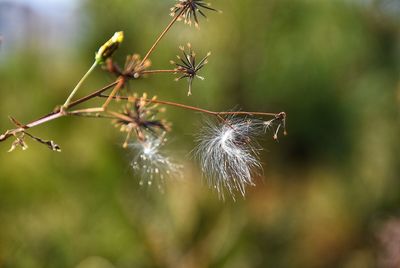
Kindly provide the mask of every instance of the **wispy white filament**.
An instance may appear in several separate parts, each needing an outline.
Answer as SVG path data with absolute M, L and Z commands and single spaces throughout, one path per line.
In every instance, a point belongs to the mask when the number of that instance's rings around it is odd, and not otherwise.
M 150 136 L 150 135 L 146 137 L 145 141 L 137 141 L 129 146 L 134 150 L 135 156 L 131 164 L 132 167 L 136 174 L 140 175 L 140 185 L 146 184 L 150 186 L 156 184 L 160 188 L 162 184 L 167 177 L 172 176 L 180 175 L 181 170 L 181 166 L 175 163 L 167 156 L 160 150 L 166 141 L 165 134 L 158 137 Z
M 221 123 L 208 121 L 198 137 L 199 143 L 195 150 L 196 156 L 200 161 L 202 170 L 210 186 L 216 189 L 220 197 L 224 198 L 224 189 L 227 189 L 234 198 L 234 193 L 238 191 L 244 196 L 246 186 L 250 185 L 254 185 L 253 176 L 261 170 L 261 165 L 258 158 L 258 146 L 253 140 L 254 136 L 258 134 L 260 130 L 259 124 L 246 119 L 230 118 L 227 122 Z

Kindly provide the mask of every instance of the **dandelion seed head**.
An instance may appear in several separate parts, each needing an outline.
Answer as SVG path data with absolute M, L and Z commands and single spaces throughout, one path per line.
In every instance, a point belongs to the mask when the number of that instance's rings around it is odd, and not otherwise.
M 134 152 L 135 156 L 131 163 L 131 166 L 135 173 L 140 176 L 140 185 L 146 185 L 150 186 L 154 184 L 161 189 L 165 179 L 171 176 L 180 176 L 182 166 L 175 163 L 162 150 L 162 148 L 165 144 L 167 140 L 164 134 L 158 137 L 149 135 L 142 141 L 138 140 L 131 144 L 130 147 Z
M 250 120 L 235 118 L 231 118 L 222 123 L 217 123 L 213 121 L 208 121 L 198 137 L 199 143 L 195 149 L 195 153 L 200 162 L 202 171 L 207 178 L 209 186 L 215 189 L 221 198 L 224 198 L 224 191 L 226 190 L 234 197 L 236 192 L 240 192 L 241 195 L 245 195 L 246 186 L 254 185 L 253 177 L 261 171 L 261 164 L 258 157 L 259 145 L 254 141 L 254 137 L 260 133 L 260 129 L 259 124 Z

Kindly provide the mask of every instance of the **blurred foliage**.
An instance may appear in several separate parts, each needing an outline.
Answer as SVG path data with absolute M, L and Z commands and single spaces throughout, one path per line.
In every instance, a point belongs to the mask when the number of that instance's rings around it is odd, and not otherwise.
M 192 97 L 186 98 L 187 85 L 183 82 L 175 83 L 170 75 L 156 76 L 131 84 L 132 90 L 158 95 L 160 99 L 171 100 L 216 110 L 236 109 L 287 112 L 289 135 L 275 143 L 269 135 L 263 140 L 264 178 L 258 178 L 257 187 L 249 189 L 246 199 L 222 202 L 202 182 L 198 167 L 187 155 L 194 145 L 193 136 L 201 124 L 202 116 L 168 108 L 168 118 L 174 123 L 169 150 L 185 163 L 185 178 L 168 181 L 163 194 L 154 188 L 141 187 L 129 166 L 131 155 L 119 146 L 123 139 L 111 124 L 89 119 L 65 118 L 34 130 L 35 134 L 53 139 L 62 146 L 62 154 L 54 153 L 40 145 L 31 142 L 29 151 L 7 153 L 8 143 L 0 146 L 0 267 L 261 267 L 376 267 L 379 250 L 377 233 L 383 221 L 399 215 L 400 187 L 399 105 L 400 101 L 400 12 L 394 1 L 360 1 L 252 0 L 242 1 L 220 0 L 211 2 L 223 14 L 209 13 L 208 20 L 201 20 L 200 30 L 179 23 L 174 27 L 151 58 L 155 69 L 170 68 L 168 61 L 178 53 L 178 46 L 190 41 L 199 55 L 212 51 L 209 64 L 204 70 L 205 81 L 195 81 Z M 0 126 L 3 131 L 11 126 L 7 119 L 9 114 L 24 122 L 46 113 L 64 100 L 69 90 L 90 65 L 96 49 L 116 31 L 124 30 L 126 39 L 115 57 L 122 63 L 127 53 L 143 54 L 169 20 L 168 11 L 174 1 L 86 1 L 81 2 L 76 12 L 80 37 L 69 44 L 62 52 L 52 53 L 30 42 L 2 60 L 0 66 L 1 87 Z M 98 70 L 87 84 L 86 92 L 112 81 L 112 77 Z

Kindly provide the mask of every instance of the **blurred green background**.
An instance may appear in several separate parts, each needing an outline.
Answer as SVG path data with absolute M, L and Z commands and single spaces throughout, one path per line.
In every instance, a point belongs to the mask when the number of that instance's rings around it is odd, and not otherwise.
M 180 23 L 173 27 L 151 58 L 154 69 L 170 68 L 169 60 L 178 55 L 178 46 L 190 41 L 199 56 L 212 51 L 210 62 L 202 73 L 207 80 L 194 82 L 193 97 L 186 97 L 187 83 L 174 81 L 171 75 L 156 75 L 129 85 L 139 94 L 145 91 L 160 98 L 216 110 L 240 109 L 273 112 L 285 111 L 288 115 L 288 136 L 274 143 L 271 133 L 261 140 L 264 177 L 256 178 L 257 186 L 249 188 L 245 199 L 221 201 L 202 181 L 198 166 L 188 153 L 195 146 L 194 137 L 204 117 L 198 114 L 169 108 L 165 116 L 173 123 L 168 150 L 185 166 L 183 179 L 168 179 L 163 194 L 154 187 L 141 187 L 129 164 L 133 154 L 121 148 L 124 137 L 107 121 L 78 118 L 65 118 L 34 129 L 32 133 L 44 138 L 53 139 L 63 148 L 63 153 L 55 153 L 34 142 L 29 142 L 30 150 L 7 153 L 11 140 L 0 145 L 0 267 L 77 267 L 81 268 L 108 267 L 369 267 L 385 266 L 389 257 L 379 238 L 386 221 L 400 215 L 400 145 L 399 141 L 400 69 L 400 3 L 394 0 L 368 1 L 246 0 L 212 0 L 213 7 L 223 10 L 222 14 L 208 12 L 208 20 L 200 20 L 201 30 Z M 143 55 L 169 20 L 169 9 L 175 1 L 116 0 L 112 1 L 0 1 L 0 32 L 2 41 L 0 49 L 0 131 L 10 128 L 9 114 L 25 123 L 46 113 L 64 101 L 69 91 L 92 63 L 95 50 L 117 30 L 124 30 L 126 39 L 114 57 L 122 63 L 126 55 L 135 52 Z M 113 78 L 98 69 L 85 85 L 81 95 L 111 82 Z

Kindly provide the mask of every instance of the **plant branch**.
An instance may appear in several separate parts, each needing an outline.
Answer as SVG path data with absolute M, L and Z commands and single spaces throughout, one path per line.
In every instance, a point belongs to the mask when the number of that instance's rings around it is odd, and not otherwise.
M 0 142 L 4 141 L 18 133 L 22 132 L 25 130 L 48 122 L 62 117 L 70 114 L 68 113 L 70 112 L 64 112 L 59 108 L 58 108 L 53 112 L 52 112 L 33 121 L 21 127 L 9 130 L 7 130 L 4 134 L 0 135 Z M 117 84 L 121 81 L 120 80 L 119 78 L 118 80 L 102 88 L 91 93 L 86 96 L 79 99 L 75 101 L 70 103 L 68 107 L 71 108 L 96 97 Z

